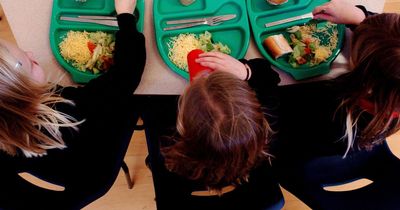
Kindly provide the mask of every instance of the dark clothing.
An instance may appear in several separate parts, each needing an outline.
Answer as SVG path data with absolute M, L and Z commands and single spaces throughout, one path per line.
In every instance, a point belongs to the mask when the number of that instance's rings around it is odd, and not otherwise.
M 376 137 L 371 150 L 359 149 L 357 145 L 361 139 L 355 131 L 355 143 L 345 158 L 342 158 L 347 149 L 347 139 L 344 135 L 346 131 L 346 110 L 340 106 L 345 95 L 355 87 L 362 87 L 362 84 L 356 82 L 361 80 L 351 72 L 332 80 L 298 84 L 278 87 L 276 93 L 277 113 L 278 119 L 277 140 L 272 142 L 271 152 L 275 157 L 272 162 L 272 169 L 277 175 L 280 185 L 300 199 L 312 209 L 399 209 L 399 193 L 398 188 L 400 184 L 398 180 L 400 162 L 398 158 L 392 154 L 384 140 L 384 135 Z M 323 188 L 329 186 L 335 186 L 352 182 L 361 178 L 370 179 L 372 183 L 358 189 L 335 192 Z M 357 123 L 358 131 L 364 129 L 374 116 L 367 112 L 362 112 Z M 251 79 L 260 81 L 269 82 L 269 78 L 265 78 L 257 76 Z M 367 12 L 364 7 L 359 7 L 367 17 L 373 13 Z M 264 71 L 274 72 L 269 68 L 264 68 Z M 271 102 L 261 100 L 262 104 Z M 360 103 L 360 109 L 364 108 Z
M 259 100 L 265 110 L 267 119 L 274 131 L 276 132 L 272 142 L 271 154 L 275 156 L 274 160 L 279 160 L 288 158 L 291 161 L 300 161 L 317 156 L 335 154 L 339 153 L 344 154 L 346 146 L 345 142 L 340 140 L 344 134 L 343 129 L 344 122 L 341 117 L 346 116 L 339 112 L 335 116 L 335 112 L 340 102 L 340 91 L 335 86 L 335 80 L 327 81 L 322 81 L 284 86 L 276 86 L 279 82 L 279 74 L 272 70 L 268 61 L 260 59 L 251 60 L 252 75 L 249 84 L 256 92 Z
M 271 152 L 275 157 L 272 162 L 272 169 L 277 175 L 280 185 L 300 199 L 312 209 L 399 209 L 399 203 L 398 198 L 400 194 L 397 189 L 400 184 L 397 178 L 400 172 L 399 168 L 400 162 L 391 152 L 384 141 L 384 137 L 378 136 L 371 150 L 359 149 L 356 142 L 361 140 L 355 132 L 355 144 L 344 159 L 343 156 L 347 150 L 346 125 L 346 111 L 340 106 L 345 95 L 352 87 L 363 85 L 356 83 L 359 79 L 350 72 L 332 80 L 297 84 L 276 87 L 275 98 L 270 98 L 271 101 L 260 99 L 262 104 L 274 103 L 278 104 L 275 111 L 278 115 L 276 140 L 272 142 Z M 363 178 L 370 179 L 372 183 L 359 189 L 335 192 L 323 188 L 327 186 L 335 186 L 351 182 Z M 373 117 L 369 112 L 362 112 L 357 123 L 358 130 L 362 130 Z M 251 79 L 259 82 L 271 83 L 269 78 L 254 74 Z M 275 77 L 274 72 L 269 68 L 256 69 L 252 71 L 268 71 L 263 74 Z M 367 12 L 364 7 L 360 7 L 367 17 L 373 13 Z
M 280 103 L 279 122 L 278 140 L 274 146 L 275 151 L 278 160 L 286 160 L 292 162 L 304 161 L 316 157 L 334 155 L 345 155 L 347 139 L 342 139 L 345 133 L 345 121 L 346 113 L 341 109 L 337 109 L 341 101 L 340 94 L 335 87 L 335 81 L 321 81 L 304 84 L 285 86 L 279 88 Z
M 160 152 L 160 148 L 171 145 L 171 141 L 170 137 L 176 135 L 176 130 L 177 106 L 179 96 L 151 96 L 144 99 L 144 104 L 143 119 L 145 126 L 150 164 L 152 171 L 157 204 L 157 209 L 161 210 L 166 209 L 189 209 L 193 210 L 200 209 L 227 209 L 231 210 L 240 209 L 250 209 L 255 210 L 272 208 L 270 207 L 277 205 L 279 209 L 283 204 L 282 195 L 278 184 L 269 162 L 265 161 L 251 171 L 249 178 L 249 182 L 240 184 L 236 189 L 221 196 L 209 196 L 205 197 L 199 196 L 191 196 L 191 192 L 196 191 L 204 191 L 208 189 L 197 181 L 189 180 L 174 173 L 168 171 L 165 166 L 163 158 Z M 274 111 L 277 105 L 274 101 L 274 97 L 279 79 L 278 75 L 274 72 L 263 70 L 268 68 L 269 63 L 262 59 L 255 59 L 247 62 L 250 67 L 254 69 L 252 78 L 265 78 L 269 81 L 252 79 L 248 82 L 253 88 L 257 90 L 258 97 L 265 101 L 264 107 L 269 114 L 266 116 L 272 125 L 275 125 L 275 118 Z
M 163 158 L 160 152 L 160 148 L 171 145 L 171 141 L 170 137 L 176 135 L 176 128 L 177 106 L 179 96 L 150 96 L 143 100 L 144 102 L 143 121 L 145 125 L 146 136 L 149 153 L 149 161 L 153 176 L 157 207 L 158 210 L 167 210 L 171 209 L 182 210 L 224 209 L 235 210 L 250 209 L 254 210 L 263 209 L 272 205 L 283 205 L 282 195 L 278 184 L 271 170 L 270 164 L 266 161 L 251 171 L 248 183 L 244 183 L 231 192 L 226 193 L 221 196 L 191 196 L 192 191 L 204 191 L 208 189 L 199 182 L 190 180 L 169 171 L 165 167 Z
M 346 119 L 347 113 L 340 105 L 350 84 L 356 82 L 349 78 L 350 73 L 346 73 L 332 80 L 319 81 L 315 82 L 294 84 L 295 85 L 280 86 L 277 93 L 279 100 L 279 130 L 277 134 L 279 141 L 272 145 L 273 149 L 277 156 L 278 162 L 283 161 L 293 164 L 314 158 L 324 156 L 339 155 L 343 156 L 347 148 L 347 138 L 345 137 L 346 127 Z M 363 128 L 367 122 L 371 119 L 371 115 L 363 112 L 357 124 L 358 128 Z M 376 14 L 366 10 L 364 6 L 358 5 L 356 6 L 363 11 L 366 17 Z M 355 142 L 355 148 L 349 151 L 358 151 L 357 147 Z M 357 27 L 354 25 L 348 25 L 353 30 Z
M 276 133 L 273 139 L 271 151 L 275 157 L 274 160 L 282 161 L 286 160 L 291 163 L 304 161 L 316 157 L 327 155 L 344 155 L 347 146 L 346 139 L 342 139 L 345 133 L 345 120 L 346 114 L 343 110 L 338 108 L 342 100 L 341 94 L 343 90 L 339 86 L 343 76 L 333 80 L 329 80 L 283 86 L 277 86 L 279 79 L 278 74 L 270 68 L 270 64 L 265 60 L 255 59 L 252 68 L 252 76 L 249 82 L 256 92 L 260 102 L 265 108 L 267 119 Z M 360 121 L 367 120 L 369 116 L 362 116 Z
M 262 106 L 264 110 L 265 116 L 271 128 L 275 131 L 279 129 L 278 120 L 279 116 L 278 115 L 279 100 L 278 89 L 278 85 L 280 81 L 279 75 L 275 71 L 271 69 L 271 65 L 267 60 L 263 59 L 253 59 L 246 62 L 252 70 L 252 75 L 248 82 L 249 86 L 256 92 L 258 99 Z
M 334 80 L 317 82 L 279 87 L 279 129 L 277 135 L 277 140 L 273 142 L 271 153 L 276 157 L 272 163 L 273 168 L 278 177 L 280 185 L 300 199 L 313 209 L 380 209 L 398 209 L 398 200 L 399 194 L 397 189 L 400 184 L 396 178 L 400 172 L 397 168 L 400 164 L 398 158 L 391 153 L 386 144 L 376 145 L 369 151 L 357 148 L 357 135 L 353 147 L 344 159 L 343 156 L 347 148 L 347 139 L 343 137 L 345 133 L 346 112 L 339 107 L 344 90 L 348 86 L 342 86 L 342 80 L 348 75 L 344 75 Z M 326 186 L 334 186 L 354 181 L 361 178 L 365 178 L 373 181 L 373 183 L 360 189 L 341 192 L 333 192 L 322 188 Z M 363 129 L 373 116 L 368 113 L 364 112 L 357 123 L 358 128 Z
M 86 119 L 83 123 L 78 126 L 79 132 L 69 128 L 61 129 L 67 149 L 52 149 L 47 151 L 47 155 L 41 157 L 27 158 L 21 155 L 12 157 L 0 151 L 0 208 L 13 209 L 79 209 L 106 193 L 113 183 L 118 174 L 119 169 L 128 146 L 138 116 L 135 103 L 131 103 L 133 92 L 140 82 L 145 63 L 145 45 L 144 36 L 136 30 L 135 16 L 128 14 L 122 14 L 117 16 L 120 30 L 116 34 L 116 42 L 114 60 L 115 65 L 107 72 L 82 87 L 67 87 L 60 89 L 61 96 L 74 102 L 75 106 L 64 104 L 57 104 L 56 109 L 72 116 L 79 120 Z M 30 184 L 17 175 L 21 172 L 29 172 L 43 179 L 65 187 L 65 191 L 57 192 L 40 188 Z

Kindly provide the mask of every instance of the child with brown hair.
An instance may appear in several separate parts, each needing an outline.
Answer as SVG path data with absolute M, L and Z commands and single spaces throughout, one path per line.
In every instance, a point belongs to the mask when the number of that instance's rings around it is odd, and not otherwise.
M 201 54 L 197 61 L 215 71 L 199 73 L 180 97 L 176 96 L 154 96 L 147 99 L 143 119 L 145 125 L 150 157 L 150 164 L 153 174 L 158 209 L 263 209 L 273 207 L 281 208 L 283 204 L 283 198 L 270 166 L 269 145 L 273 137 L 270 127 L 275 128 L 275 119 L 273 115 L 274 106 L 261 106 L 256 94 L 252 88 L 257 89 L 258 97 L 269 96 L 279 81 L 279 77 L 263 70 L 268 62 L 262 59 L 258 59 L 241 62 L 230 56 L 220 53 L 213 52 Z M 267 83 L 256 81 L 258 77 L 267 78 Z M 214 58 L 222 63 L 214 63 Z M 255 68 L 252 72 L 248 68 Z M 251 79 L 245 82 L 246 77 Z
M 273 165 L 279 175 L 280 184 L 314 209 L 397 209 L 399 204 L 398 199 L 399 194 L 397 190 L 400 184 L 394 177 L 398 176 L 399 171 L 395 169 L 399 164 L 398 158 L 393 155 L 387 147 L 385 141 L 387 137 L 398 131 L 400 127 L 398 111 L 400 103 L 400 14 L 374 14 L 369 12 L 362 6 L 356 6 L 345 0 L 333 0 L 314 9 L 315 18 L 327 19 L 335 23 L 348 24 L 353 30 L 350 52 L 350 71 L 333 80 L 312 82 L 279 87 L 279 94 L 280 102 L 278 139 L 273 146 L 272 154 L 276 155 Z M 333 192 L 324 187 L 354 181 L 362 178 L 369 178 L 373 183 L 359 189 L 345 190 L 338 192 Z
M 316 15 L 320 18 L 324 18 L 339 23 L 344 23 L 356 25 L 352 37 L 350 62 L 352 71 L 339 79 L 341 85 L 345 88 L 340 107 L 346 110 L 346 122 L 347 152 L 354 147 L 369 149 L 375 145 L 380 144 L 389 136 L 400 130 L 400 120 L 397 112 L 400 105 L 400 87 L 399 83 L 400 67 L 400 24 L 400 14 L 384 14 L 374 15 L 368 12 L 362 7 L 352 7 L 347 5 L 341 1 L 337 0 L 331 2 L 316 9 L 316 13 L 320 10 L 324 10 L 326 14 Z M 367 121 L 363 120 L 364 116 L 369 116 Z M 348 11 L 352 8 L 354 12 Z M 364 124 L 361 126 L 356 126 L 360 124 Z
M 400 87 L 397 83 L 400 68 L 399 64 L 400 58 L 399 50 L 400 14 L 374 14 L 369 12 L 362 6 L 354 6 L 346 1 L 334 0 L 315 9 L 316 18 L 328 19 L 336 23 L 344 23 L 354 28 L 351 42 L 350 71 L 333 80 L 313 82 L 280 87 L 281 106 L 280 117 L 280 138 L 281 148 L 287 156 L 301 153 L 304 158 L 311 158 L 312 156 L 341 154 L 345 156 L 353 151 L 365 149 L 370 149 L 375 145 L 383 143 L 387 137 L 399 130 L 400 126 L 397 111 L 400 101 Z M 297 150 L 297 148 L 305 148 L 308 152 L 304 153 L 304 150 Z
M 267 146 L 270 140 L 271 132 L 255 94 L 245 82 L 226 72 L 214 72 L 207 76 L 199 78 L 188 87 L 184 94 L 180 97 L 177 121 L 177 131 L 179 135 L 175 138 L 177 142 L 172 146 L 164 149 L 165 163 L 168 169 L 192 180 L 199 180 L 212 190 L 219 190 L 223 187 L 232 184 L 237 184 L 246 180 L 251 169 L 261 161 L 268 159 Z
M 274 171 L 278 171 L 280 181 L 283 186 L 291 186 L 290 191 L 305 198 L 311 198 L 310 194 L 297 194 L 298 191 L 306 191 L 316 186 L 309 185 L 311 179 L 318 183 L 318 177 L 335 177 L 335 171 L 351 174 L 352 168 L 348 165 L 341 165 L 341 168 L 325 168 L 318 171 L 308 171 L 307 163 L 316 159 L 327 157 L 337 157 L 336 161 L 347 159 L 351 162 L 355 156 L 364 155 L 371 157 L 374 153 L 369 151 L 385 143 L 385 138 L 400 130 L 399 112 L 400 96 L 400 14 L 374 14 L 368 11 L 362 6 L 356 6 L 345 0 L 333 0 L 314 9 L 315 18 L 330 20 L 335 23 L 346 24 L 354 31 L 351 42 L 350 71 L 333 80 L 312 82 L 278 87 L 276 92 L 278 108 L 279 124 L 277 131 L 277 140 L 272 142 L 270 152 L 274 155 L 273 164 Z M 398 201 L 393 200 L 399 193 L 385 194 L 385 189 L 372 187 L 375 191 L 374 199 L 357 203 L 357 199 L 350 202 L 351 196 L 339 202 L 339 194 L 326 198 L 337 201 L 330 203 L 332 209 L 342 209 L 351 204 L 367 206 L 371 208 L 378 206 L 398 206 Z M 211 67 L 221 66 L 222 62 L 220 58 L 213 56 L 208 61 L 214 60 L 208 65 L 204 60 L 201 64 Z M 268 83 L 267 79 L 253 75 L 250 80 Z M 327 194 L 321 190 L 313 198 L 317 200 Z M 393 182 L 392 186 L 400 186 L 399 182 Z M 269 101 L 260 99 L 262 105 Z M 263 71 L 273 72 L 269 67 Z M 393 159 L 397 159 L 392 154 L 388 154 Z M 385 165 L 384 161 L 376 165 Z M 322 208 L 315 205 L 311 208 Z M 292 185 L 287 183 L 296 183 Z

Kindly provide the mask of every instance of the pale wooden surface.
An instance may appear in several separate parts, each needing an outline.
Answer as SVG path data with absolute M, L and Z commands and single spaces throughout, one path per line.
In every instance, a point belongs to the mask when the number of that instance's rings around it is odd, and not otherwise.
M 86 207 L 85 210 L 155 210 L 154 194 L 151 173 L 146 167 L 144 163 L 144 159 L 147 154 L 147 150 L 145 142 L 144 131 L 139 131 L 134 134 L 125 159 L 132 173 L 133 178 L 135 181 L 135 185 L 133 189 L 129 190 L 122 171 L 119 175 L 115 183 L 109 192 L 104 196 Z M 285 202 L 284 210 L 298 210 L 309 209 L 308 207 L 292 195 L 284 190 Z M 0 4 L 0 38 L 8 40 L 15 43 L 15 40 L 11 32 Z M 389 138 L 388 140 L 390 147 L 395 154 L 400 158 L 400 133 L 399 133 Z M 386 0 L 384 11 L 387 12 L 395 12 L 400 13 L 400 0 Z

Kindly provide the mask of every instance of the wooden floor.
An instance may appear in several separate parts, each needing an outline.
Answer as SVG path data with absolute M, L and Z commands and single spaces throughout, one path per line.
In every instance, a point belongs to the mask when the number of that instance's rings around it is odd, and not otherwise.
M 86 210 L 155 210 L 154 193 L 151 172 L 145 167 L 144 160 L 147 154 L 146 143 L 144 133 L 143 131 L 134 133 L 129 149 L 126 155 L 125 159 L 132 173 L 133 171 L 132 177 L 135 182 L 134 189 L 129 189 L 122 171 L 119 175 L 115 183 L 111 189 L 106 195 L 84 208 Z M 285 202 L 284 210 L 304 210 L 309 208 L 296 198 L 284 190 Z M 15 42 L 15 40 L 11 32 L 0 4 L 0 38 Z M 384 11 L 400 13 L 400 0 L 386 0 Z M 400 134 L 397 134 L 389 139 L 389 143 L 394 152 L 400 157 Z

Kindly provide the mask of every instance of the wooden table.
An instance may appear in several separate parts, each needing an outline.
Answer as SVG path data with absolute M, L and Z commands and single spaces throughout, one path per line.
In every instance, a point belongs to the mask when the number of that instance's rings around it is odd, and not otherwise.
M 57 80 L 62 74 L 64 76 L 60 83 L 63 85 L 69 85 L 73 84 L 68 75 L 58 63 L 55 59 L 51 51 L 49 43 L 49 34 L 50 18 L 53 0 L 0 0 L 18 45 L 24 50 L 33 52 L 38 62 L 45 70 L 52 80 Z M 137 94 L 181 94 L 188 82 L 170 70 L 162 60 L 158 53 L 154 36 L 154 32 L 152 12 L 153 5 L 151 0 L 146 0 L 145 21 L 144 33 L 146 37 L 147 59 L 145 70 L 140 84 L 138 88 L 135 92 Z M 333 63 L 331 69 L 331 73 L 314 79 L 329 79 L 347 71 L 348 44 L 343 51 Z M 365 5 L 369 10 L 377 12 L 382 12 L 385 1 L 369 0 L 352 0 L 353 2 Z M 251 58 L 262 57 L 257 48 L 252 38 L 245 58 Z M 296 83 L 291 77 L 282 71 L 278 71 L 282 80 L 281 85 Z

